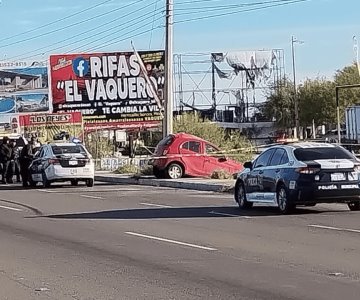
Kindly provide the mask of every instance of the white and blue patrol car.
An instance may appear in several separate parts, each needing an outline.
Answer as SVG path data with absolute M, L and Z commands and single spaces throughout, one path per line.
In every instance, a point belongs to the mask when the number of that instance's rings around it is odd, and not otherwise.
M 254 203 L 259 203 L 277 205 L 280 211 L 285 214 L 290 212 L 298 205 L 313 206 L 317 203 L 347 203 L 350 210 L 360 210 L 360 183 L 359 179 L 360 167 L 360 161 L 352 154 L 340 146 L 326 143 L 314 143 L 304 142 L 270 147 L 263 152 L 252 162 L 244 163 L 244 170 L 238 175 L 235 190 L 235 199 L 241 209 L 251 208 Z

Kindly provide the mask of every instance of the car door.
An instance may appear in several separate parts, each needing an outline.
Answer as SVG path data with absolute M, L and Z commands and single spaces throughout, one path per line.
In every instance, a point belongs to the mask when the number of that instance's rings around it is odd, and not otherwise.
M 284 166 L 286 164 L 285 161 L 289 162 L 288 161 L 286 150 L 282 148 L 275 148 L 275 151 L 271 158 L 268 166 L 264 169 L 263 178 L 264 192 L 264 196 L 267 201 L 275 203 L 276 199 L 276 187 L 277 183 L 280 178 L 281 174 L 281 170 Z
M 211 176 L 216 170 L 222 170 L 229 171 L 227 166 L 226 164 L 226 160 L 223 156 L 219 155 L 219 150 L 210 144 L 208 143 L 204 143 L 205 154 L 204 155 L 204 163 L 203 168 L 207 175 L 207 176 Z
M 248 174 L 246 178 L 246 190 L 247 196 L 249 201 L 260 202 L 267 202 L 265 196 L 263 180 L 264 178 L 264 170 L 268 165 L 272 156 L 276 149 L 270 149 L 266 150 L 261 154 L 260 154 L 258 158 L 254 161 L 252 169 Z
M 44 157 L 45 153 L 45 146 L 44 146 L 39 149 L 39 150 L 35 155 L 30 167 L 31 176 L 34 181 L 42 181 L 43 162 Z
M 204 161 L 204 156 L 202 142 L 194 140 L 190 140 L 180 145 L 179 153 L 181 154 L 181 159 L 184 164 L 185 168 L 185 174 L 193 176 L 205 176 L 204 167 L 203 169 Z

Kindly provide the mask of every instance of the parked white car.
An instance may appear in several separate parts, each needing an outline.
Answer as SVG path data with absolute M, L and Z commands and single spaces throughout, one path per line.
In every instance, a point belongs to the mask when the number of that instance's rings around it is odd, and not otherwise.
M 52 143 L 41 146 L 29 168 L 33 186 L 40 182 L 42 183 L 44 187 L 49 187 L 54 182 L 65 182 L 70 181 L 72 186 L 77 186 L 80 181 L 84 181 L 88 187 L 92 187 L 94 184 L 94 175 L 95 171 L 94 162 L 90 154 L 82 144 L 72 143 Z

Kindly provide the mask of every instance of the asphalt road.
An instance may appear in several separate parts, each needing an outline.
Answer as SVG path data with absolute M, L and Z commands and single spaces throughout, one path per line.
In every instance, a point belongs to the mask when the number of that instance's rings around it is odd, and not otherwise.
M 279 216 L 275 208 L 257 207 L 243 213 L 235 206 L 231 195 L 147 187 L 102 185 L 98 184 L 94 188 L 61 186 L 47 189 L 23 190 L 15 185 L 0 186 L 0 300 L 39 299 L 237 299 L 283 299 L 345 300 L 360 299 L 360 213 L 348 211 L 346 205 L 324 205 L 298 210 L 294 216 Z

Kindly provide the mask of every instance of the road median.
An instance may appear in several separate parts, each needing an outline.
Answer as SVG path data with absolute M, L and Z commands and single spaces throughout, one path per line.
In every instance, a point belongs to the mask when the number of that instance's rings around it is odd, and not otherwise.
M 108 172 L 100 172 L 95 175 L 95 180 L 99 182 L 103 182 L 117 184 L 139 185 L 146 186 L 164 187 L 169 188 L 182 189 L 202 191 L 208 191 L 226 193 L 230 193 L 234 191 L 235 180 L 219 180 L 199 178 L 168 179 L 158 179 L 152 176 L 136 176 L 129 174 L 127 175 L 123 174 L 121 175 Z

